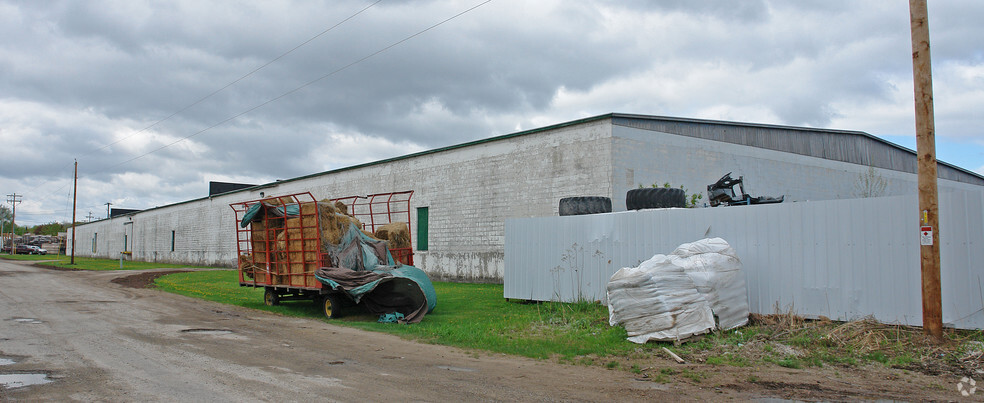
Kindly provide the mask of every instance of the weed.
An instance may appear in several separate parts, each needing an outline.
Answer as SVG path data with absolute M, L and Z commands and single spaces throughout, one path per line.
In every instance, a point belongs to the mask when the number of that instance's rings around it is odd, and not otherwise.
M 681 376 L 690 379 L 696 383 L 700 383 L 704 379 L 708 377 L 705 373 L 698 371 L 692 371 L 688 369 L 684 369 L 681 373 Z
M 620 363 L 616 361 L 611 361 L 607 363 L 606 362 L 605 367 L 608 369 L 616 369 L 620 367 Z
M 641 374 L 642 373 L 642 369 L 640 368 L 638 364 L 633 364 L 631 367 L 630 371 L 633 373 L 637 374 Z

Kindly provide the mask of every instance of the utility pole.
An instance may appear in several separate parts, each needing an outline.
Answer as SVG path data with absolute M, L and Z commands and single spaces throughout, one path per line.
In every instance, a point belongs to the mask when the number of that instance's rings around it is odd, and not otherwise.
M 73 205 L 72 228 L 72 252 L 70 264 L 74 266 L 75 254 L 75 249 L 76 241 L 75 243 L 76 231 L 75 232 L 76 224 L 76 213 L 77 191 L 77 179 L 78 177 L 77 172 L 78 164 L 76 158 L 74 165 L 73 194 Z
M 110 218 L 110 211 L 111 213 L 110 207 L 111 203 L 109 202 L 105 203 L 105 204 L 107 207 L 107 216 L 106 214 L 107 219 Z
M 935 154 L 935 134 L 928 13 L 926 0 L 910 0 L 910 21 L 911 27 L 917 149 L 918 194 L 920 215 L 920 243 L 923 325 L 925 333 L 938 341 L 942 341 L 942 305 L 941 301 L 939 224 L 938 215 L 937 164 Z
M 16 205 L 20 203 L 22 195 L 19 195 L 15 193 L 6 196 L 8 197 L 7 202 L 12 205 L 12 215 L 11 238 L 11 247 L 10 254 L 13 255 L 16 253 L 16 248 L 13 241 L 16 227 L 15 223 L 16 215 Z

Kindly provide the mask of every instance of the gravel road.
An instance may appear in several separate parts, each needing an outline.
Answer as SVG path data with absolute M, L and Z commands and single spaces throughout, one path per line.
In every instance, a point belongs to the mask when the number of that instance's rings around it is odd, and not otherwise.
M 673 386 L 635 379 L 631 373 L 594 367 L 582 367 L 403 341 L 396 337 L 335 326 L 320 320 L 292 318 L 197 300 L 150 289 L 127 288 L 111 280 L 136 274 L 122 271 L 98 272 L 52 270 L 14 261 L 0 260 L 0 385 L 0 400 L 103 401 L 277 401 L 647 401 L 685 398 L 702 399 L 715 395 L 713 391 Z M 20 387 L 21 383 L 48 382 Z

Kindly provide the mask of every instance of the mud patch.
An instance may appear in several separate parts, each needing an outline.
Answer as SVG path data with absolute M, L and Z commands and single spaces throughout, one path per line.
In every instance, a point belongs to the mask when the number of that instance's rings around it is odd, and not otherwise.
M 173 270 L 169 271 L 144 272 L 118 278 L 114 278 L 111 282 L 125 287 L 134 288 L 149 288 L 153 286 L 155 280 L 160 277 L 171 274 L 191 272 L 188 270 Z
M 74 268 L 68 268 L 55 266 L 42 263 L 36 263 L 32 266 L 53 270 L 64 271 L 82 271 L 82 269 Z

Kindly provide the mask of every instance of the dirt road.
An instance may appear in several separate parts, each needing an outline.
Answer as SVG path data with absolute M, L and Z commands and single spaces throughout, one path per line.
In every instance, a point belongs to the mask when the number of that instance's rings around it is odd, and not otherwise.
M 290 318 L 201 301 L 153 290 L 128 288 L 110 281 L 134 272 L 92 272 L 51 270 L 0 259 L 0 365 L 1 375 L 18 375 L 27 382 L 40 380 L 30 374 L 46 375 L 49 383 L 5 389 L 0 396 L 5 400 L 214 401 L 295 400 L 378 401 L 638 401 L 664 398 L 686 393 L 661 384 L 636 380 L 626 372 L 555 364 L 519 358 L 475 353 L 446 347 L 412 343 L 389 336 L 334 326 L 318 320 Z
M 882 367 L 829 367 L 795 370 L 774 366 L 737 367 L 696 363 L 679 364 L 653 357 L 644 375 L 592 366 L 568 365 L 403 341 L 396 337 L 331 325 L 321 320 L 292 318 L 197 300 L 150 289 L 126 287 L 140 271 L 93 272 L 52 270 L 0 259 L 0 401 L 301 401 L 582 401 L 747 400 L 774 401 L 769 398 L 816 400 L 845 400 L 868 399 L 910 400 L 963 399 L 955 388 L 960 376 L 944 375 L 934 376 Z M 969 400 L 980 401 L 984 394 L 970 395 Z

